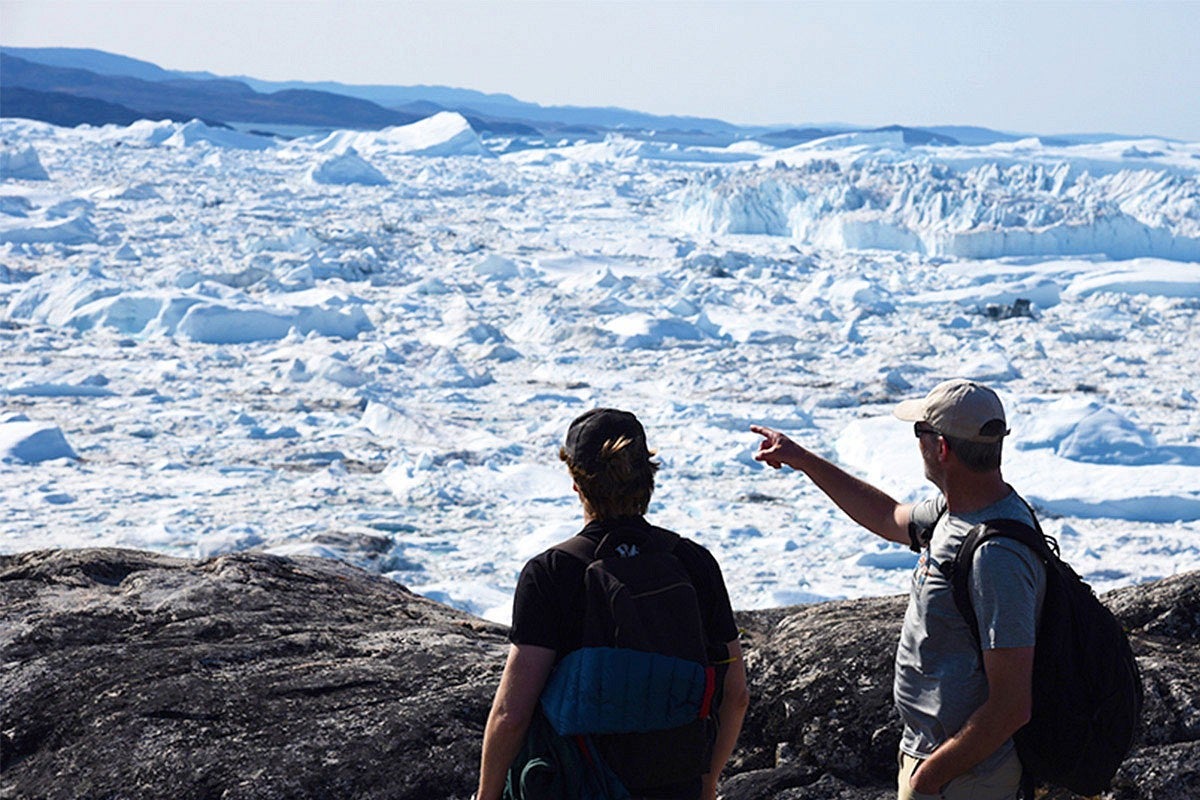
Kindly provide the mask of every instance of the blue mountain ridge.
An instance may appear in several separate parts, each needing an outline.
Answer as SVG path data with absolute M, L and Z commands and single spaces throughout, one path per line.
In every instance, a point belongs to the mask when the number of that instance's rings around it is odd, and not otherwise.
M 370 129 L 411 122 L 445 109 L 463 114 L 480 133 L 523 137 L 569 135 L 597 137 L 614 130 L 643 138 L 660 138 L 692 144 L 726 144 L 741 139 L 755 139 L 777 146 L 788 146 L 839 133 L 869 130 L 900 130 L 908 144 L 986 144 L 1012 141 L 1032 135 L 960 125 L 862 127 L 844 123 L 759 126 L 738 125 L 713 118 L 655 114 L 613 107 L 547 106 L 520 100 L 507 94 L 436 85 L 395 86 L 346 84 L 334 81 L 268 81 L 246 76 L 221 77 L 212 73 L 169 70 L 143 60 L 90 48 L 0 46 L 4 67 L 0 72 L 0 92 L 17 86 L 29 90 L 21 96 L 21 111 L 37 113 L 34 91 L 52 95 L 59 119 L 75 118 L 63 109 L 64 95 L 92 99 L 142 112 L 177 118 L 197 117 L 234 123 L 305 125 Z M 1053 144 L 1089 143 L 1127 137 L 1118 134 L 1084 133 L 1053 135 Z M 30 63 L 49 69 L 77 71 L 31 75 Z M 8 104 L 0 97 L 0 114 L 10 116 Z M 85 117 L 101 108 L 94 105 L 74 116 Z M 85 119 L 95 125 L 111 120 Z
M 95 49 L 85 48 L 35 48 L 2 46 L 0 52 L 32 62 L 61 68 L 86 70 L 97 74 L 137 78 L 148 81 L 163 81 L 183 77 L 196 77 L 166 70 L 152 63 Z
M 336 94 L 304 90 L 287 90 L 263 95 L 240 82 L 227 79 L 199 79 L 170 76 L 162 80 L 151 80 L 123 75 L 106 75 L 79 68 L 50 66 L 29 61 L 0 49 L 0 113 L 9 115 L 3 93 L 12 88 L 21 88 L 49 94 L 72 95 L 126 107 L 150 118 L 194 118 L 231 122 L 372 128 L 408 124 L 424 116 L 384 108 L 368 101 Z

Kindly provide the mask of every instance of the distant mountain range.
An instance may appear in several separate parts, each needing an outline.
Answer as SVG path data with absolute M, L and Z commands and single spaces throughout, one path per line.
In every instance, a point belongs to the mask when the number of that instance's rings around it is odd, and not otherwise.
M 426 116 L 388 109 L 361 99 L 323 92 L 288 90 L 267 94 L 258 93 L 242 82 L 230 80 L 168 77 L 158 80 L 100 73 L 87 69 L 47 65 L 16 56 L 7 48 L 0 52 L 0 111 L 8 116 L 7 95 L 10 88 L 17 88 L 57 96 L 68 95 L 100 101 L 147 115 L 164 115 L 170 118 L 199 118 L 224 122 L 273 123 L 314 126 L 347 124 L 351 127 L 381 127 L 407 124 Z
M 127 124 L 139 118 L 185 120 L 199 118 L 211 125 L 228 124 L 277 133 L 299 129 L 374 129 L 407 124 L 445 110 L 460 113 L 483 136 L 558 139 L 600 138 L 611 132 L 690 145 L 724 146 L 748 138 L 783 147 L 842 133 L 870 130 L 901 131 L 907 144 L 976 145 L 1015 140 L 1023 135 L 965 126 L 861 128 L 849 125 L 789 126 L 740 126 L 710 118 L 659 115 L 608 107 L 544 106 L 509 96 L 441 86 L 352 85 L 333 82 L 271 82 L 248 77 L 224 77 L 205 72 L 174 72 L 145 61 L 93 49 L 0 47 L 0 116 L 31 118 L 66 126 L 82 124 Z

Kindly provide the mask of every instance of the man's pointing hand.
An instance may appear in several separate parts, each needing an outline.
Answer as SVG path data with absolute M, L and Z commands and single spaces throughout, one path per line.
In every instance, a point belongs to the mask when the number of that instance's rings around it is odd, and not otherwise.
M 758 449 L 754 456 L 755 460 L 762 462 L 773 468 L 778 469 L 785 464 L 795 469 L 806 451 L 781 432 L 760 425 L 751 425 L 749 430 L 762 436 Z

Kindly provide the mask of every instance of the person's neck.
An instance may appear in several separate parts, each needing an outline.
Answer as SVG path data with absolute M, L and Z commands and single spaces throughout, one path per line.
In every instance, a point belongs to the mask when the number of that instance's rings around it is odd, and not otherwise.
M 1004 481 L 999 470 L 986 473 L 965 473 L 957 475 L 947 475 L 943 489 L 949 512 L 953 514 L 967 514 L 979 511 L 1000 501 L 1012 491 L 1011 487 Z

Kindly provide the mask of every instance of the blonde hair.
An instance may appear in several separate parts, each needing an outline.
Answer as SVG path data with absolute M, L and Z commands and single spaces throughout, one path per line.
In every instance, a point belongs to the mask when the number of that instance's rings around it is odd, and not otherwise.
M 606 440 L 599 450 L 596 469 L 592 473 L 571 460 L 564 448 L 560 448 L 559 458 L 565 462 L 589 512 L 596 520 L 627 516 L 641 516 L 646 513 L 654 488 L 654 475 L 660 466 L 650 458 L 656 453 L 651 450 L 639 453 L 633 438 L 623 436 Z

